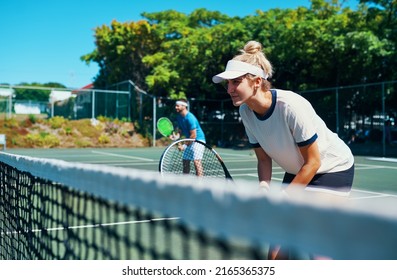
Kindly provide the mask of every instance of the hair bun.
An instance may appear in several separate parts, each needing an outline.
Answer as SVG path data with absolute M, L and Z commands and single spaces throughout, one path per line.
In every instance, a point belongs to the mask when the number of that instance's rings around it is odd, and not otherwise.
M 255 41 L 249 41 L 244 47 L 244 52 L 250 54 L 255 54 L 262 51 L 262 46 L 259 42 Z

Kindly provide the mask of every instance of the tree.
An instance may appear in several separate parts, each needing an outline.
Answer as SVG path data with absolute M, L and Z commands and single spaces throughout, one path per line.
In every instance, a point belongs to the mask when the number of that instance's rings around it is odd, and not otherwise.
M 142 58 L 146 55 L 156 52 L 161 42 L 156 33 L 155 26 L 150 25 L 146 20 L 135 22 L 120 23 L 112 20 L 111 27 L 104 25 L 95 29 L 95 36 L 97 48 L 92 52 L 81 57 L 87 64 L 94 62 L 98 63 L 100 70 L 94 82 L 95 86 L 102 87 L 125 80 L 132 80 L 141 87 L 145 89 L 145 78 L 148 74 L 149 70 L 146 65 L 142 63 Z
M 274 66 L 275 72 L 272 82 L 278 87 L 300 90 L 347 85 L 366 81 L 371 82 L 396 79 L 396 73 L 390 70 L 396 63 L 396 50 L 395 1 L 364 1 L 357 11 L 342 7 L 345 3 L 337 0 L 312 0 L 310 8 L 257 10 L 256 15 L 244 17 L 229 17 L 216 11 L 198 9 L 187 15 L 173 10 L 154 13 L 143 13 L 145 19 L 137 22 L 120 23 L 113 20 L 110 26 L 101 26 L 95 30 L 97 49 L 81 58 L 88 63 L 97 62 L 101 68 L 94 84 L 104 86 L 126 80 L 132 80 L 141 88 L 155 95 L 172 97 L 219 98 L 219 89 L 210 81 L 213 75 L 224 69 L 224 65 L 250 40 L 256 40 L 262 43 L 266 54 Z M 365 3 L 377 3 L 377 6 L 368 8 Z M 388 28 L 380 30 L 379 23 Z
M 212 75 L 219 69 L 219 64 L 213 62 L 218 60 L 225 61 L 222 57 L 230 52 L 225 52 L 225 48 L 228 49 L 233 45 L 230 34 L 243 31 L 243 26 L 236 20 L 231 19 L 224 15 L 218 12 L 211 12 L 204 9 L 198 9 L 188 16 L 172 11 L 168 11 L 150 14 L 145 14 L 151 22 L 158 24 L 157 28 L 163 32 L 160 35 L 164 37 L 160 52 L 145 57 L 143 62 L 153 69 L 151 74 L 147 76 L 146 82 L 150 90 L 161 96 L 169 96 L 174 98 L 181 97 L 209 97 L 214 90 L 211 80 Z
M 15 99 L 20 100 L 27 100 L 43 102 L 48 102 L 52 87 L 53 88 L 66 88 L 65 86 L 59 83 L 54 82 L 51 82 L 42 84 L 38 83 L 20 83 L 19 86 L 24 86 L 29 87 L 31 88 L 15 88 Z M 42 88 L 48 88 L 48 90 L 44 89 Z

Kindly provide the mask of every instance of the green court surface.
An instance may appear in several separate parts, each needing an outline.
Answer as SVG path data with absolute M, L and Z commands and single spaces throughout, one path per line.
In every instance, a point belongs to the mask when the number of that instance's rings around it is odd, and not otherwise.
M 6 153 L 16 154 L 41 158 L 49 158 L 62 160 L 70 162 L 76 162 L 94 164 L 99 164 L 129 168 L 141 169 L 153 171 L 158 171 L 159 158 L 166 147 L 151 147 L 149 148 L 107 148 L 95 149 L 91 148 L 81 149 L 8 149 Z M 379 158 L 360 156 L 355 156 L 355 177 L 353 187 L 351 194 L 351 199 L 396 199 L 397 203 L 397 159 L 389 158 Z M 231 149 L 216 148 L 234 179 L 257 180 L 256 165 L 257 162 L 252 150 L 248 149 L 237 150 Z M 274 165 L 273 176 L 272 180 L 276 182 L 281 182 L 284 171 L 276 165 Z
M 89 209 L 82 216 L 91 218 L 72 222 L 75 235 L 90 244 L 97 240 L 100 245 L 110 231 L 109 237 L 118 236 L 121 241 L 137 235 L 141 247 L 150 248 L 152 243 L 160 244 L 160 251 L 168 251 L 168 243 L 172 239 L 173 248 L 177 252 L 184 252 L 185 244 L 190 244 L 193 258 L 199 258 L 222 259 L 217 250 L 210 249 L 207 257 L 198 256 L 202 245 L 195 239 L 185 241 L 184 236 L 168 234 L 166 229 L 158 228 L 154 229 L 150 226 L 158 226 L 158 222 L 166 219 L 161 216 L 157 216 L 153 219 L 132 216 L 131 213 L 126 214 L 117 212 L 106 213 L 107 207 L 103 209 L 89 200 L 85 209 Z M 65 161 L 130 168 L 158 172 L 159 161 L 162 153 L 166 147 L 157 147 L 155 148 L 107 148 L 95 149 L 91 148 L 79 149 L 6 149 L 7 153 L 38 158 L 56 159 Z M 396 183 L 397 159 L 389 158 L 355 157 L 355 177 L 353 187 L 349 199 L 364 205 L 368 202 L 373 202 L 382 205 L 397 203 L 397 187 Z M 216 148 L 216 151 L 220 154 L 233 178 L 240 184 L 244 184 L 244 180 L 257 181 L 257 174 L 256 170 L 257 160 L 251 149 L 230 149 Z M 148 253 L 140 253 L 136 251 L 136 246 L 131 246 L 131 241 L 129 245 L 123 244 L 109 247 L 110 252 L 116 256 L 125 255 L 129 258 L 146 258 Z M 39 237 L 43 234 L 59 236 L 56 240 L 63 240 L 64 229 L 55 222 L 45 232 L 40 229 L 34 231 Z M 280 167 L 274 165 L 272 181 L 281 182 L 284 172 Z M 85 259 L 102 259 L 102 255 L 97 255 L 96 250 L 91 253 L 91 249 L 84 249 L 86 253 Z M 154 243 L 152 238 L 148 238 L 150 232 L 157 232 L 159 240 Z M 61 247 L 60 257 L 64 248 L 53 241 L 55 248 Z M 95 217 L 100 217 L 100 227 L 95 220 Z M 172 258 L 185 258 L 176 253 Z M 171 216 L 172 221 L 180 218 Z M 55 211 L 55 219 L 59 213 Z M 124 247 L 131 249 L 119 250 Z M 164 256 L 156 256 L 161 259 Z M 74 238 L 70 244 L 74 243 Z M 113 241 L 109 241 L 111 245 Z

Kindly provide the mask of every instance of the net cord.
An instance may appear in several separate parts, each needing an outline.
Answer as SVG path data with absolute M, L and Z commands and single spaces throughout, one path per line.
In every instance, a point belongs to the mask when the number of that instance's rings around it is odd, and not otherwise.
M 36 176 L 44 178 L 108 199 L 118 201 L 125 204 L 146 208 L 173 217 L 178 217 L 190 226 L 207 229 L 214 234 L 228 238 L 235 238 L 263 245 L 271 243 L 289 246 L 299 250 L 321 254 L 338 259 L 397 259 L 397 253 L 397 215 L 397 206 L 391 203 L 371 203 L 361 204 L 351 203 L 340 205 L 321 199 L 308 199 L 307 194 L 284 198 L 278 191 L 259 195 L 256 183 L 248 181 L 236 181 L 232 188 L 228 180 L 214 179 L 197 180 L 197 177 L 183 176 L 171 176 L 164 178 L 159 173 L 139 170 L 90 164 L 74 163 L 51 159 L 43 159 L 0 153 L 0 161 Z

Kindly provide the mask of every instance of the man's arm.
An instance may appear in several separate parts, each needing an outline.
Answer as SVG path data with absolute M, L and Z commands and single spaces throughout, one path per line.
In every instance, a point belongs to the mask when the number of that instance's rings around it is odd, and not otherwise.
M 197 136 L 196 129 L 192 129 L 194 130 L 190 130 L 190 134 L 189 138 L 194 139 L 196 139 Z

